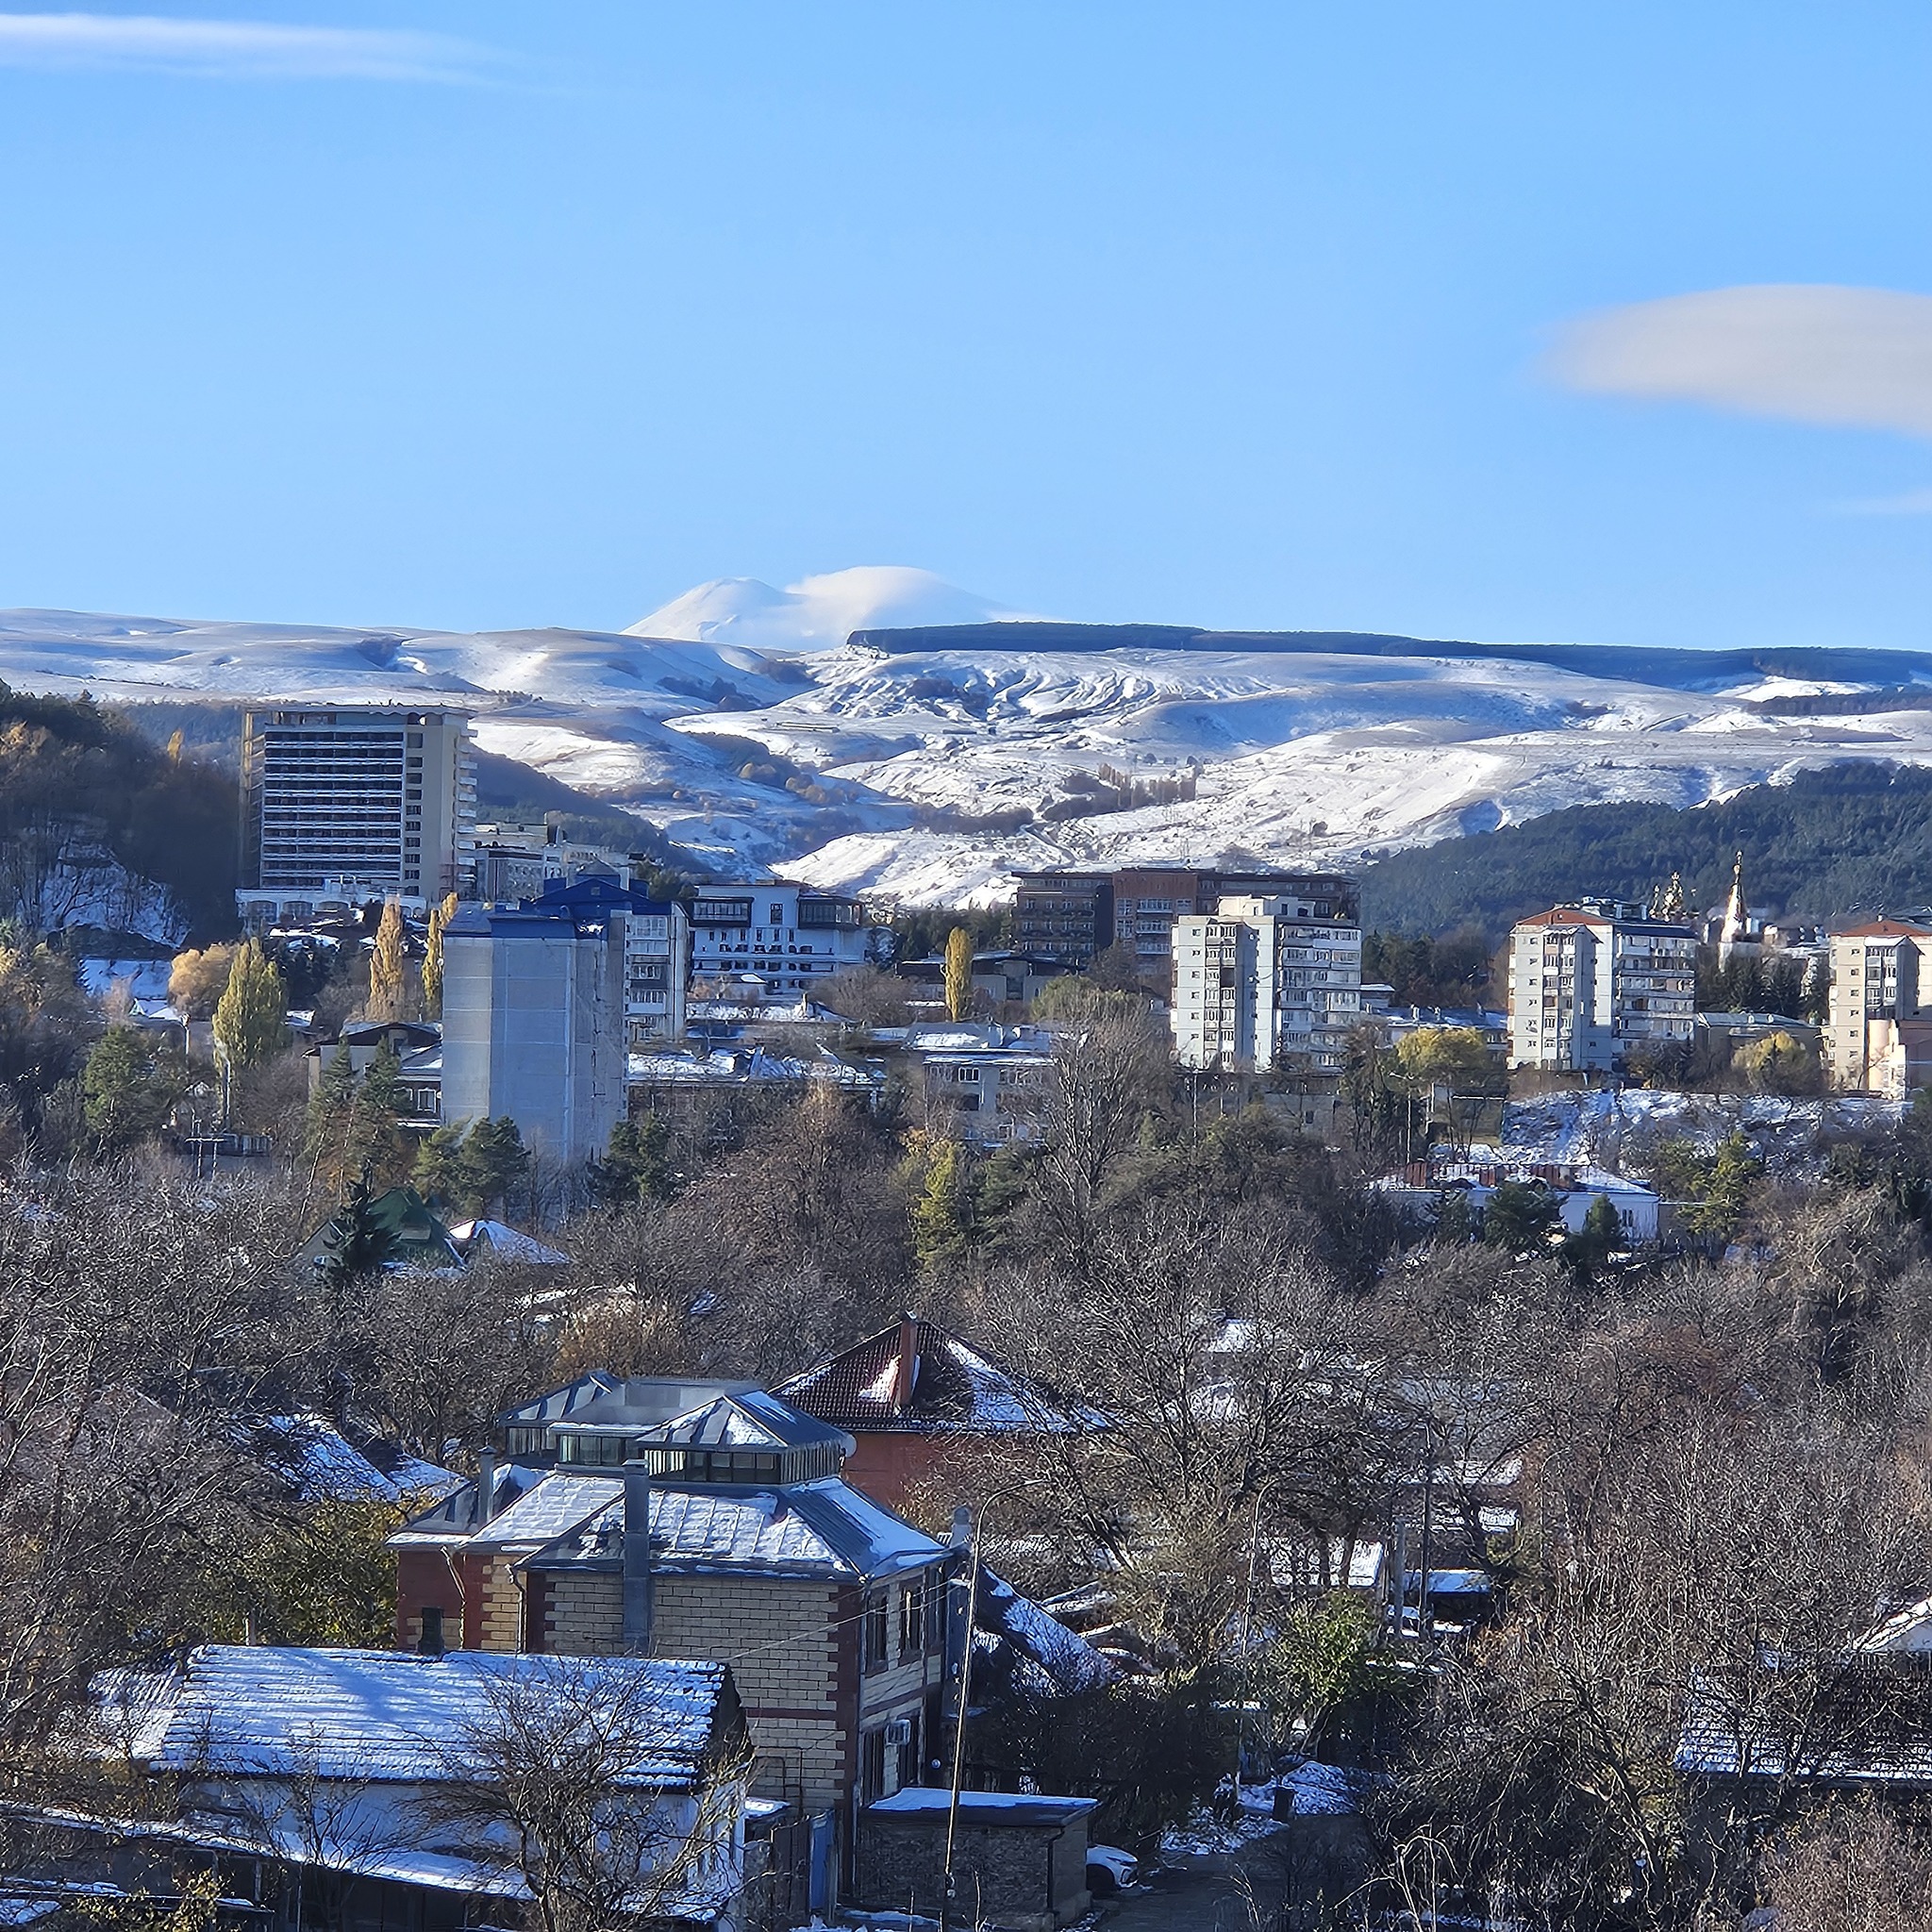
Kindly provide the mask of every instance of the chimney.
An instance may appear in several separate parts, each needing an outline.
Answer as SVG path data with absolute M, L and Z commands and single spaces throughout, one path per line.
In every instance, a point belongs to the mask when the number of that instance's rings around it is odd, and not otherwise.
M 902 1312 L 898 1326 L 897 1353 L 893 1384 L 892 1402 L 895 1412 L 903 1413 L 910 1405 L 914 1390 L 918 1363 L 916 1317 L 909 1312 Z
M 475 1506 L 474 1512 L 474 1526 L 480 1526 L 488 1522 L 494 1513 L 497 1471 L 495 1452 L 493 1445 L 484 1447 L 479 1456 Z
M 623 1468 L 622 1622 L 623 1646 L 629 1655 L 648 1655 L 653 1624 L 653 1585 L 650 1535 L 650 1481 L 648 1466 L 640 1458 L 627 1459 Z

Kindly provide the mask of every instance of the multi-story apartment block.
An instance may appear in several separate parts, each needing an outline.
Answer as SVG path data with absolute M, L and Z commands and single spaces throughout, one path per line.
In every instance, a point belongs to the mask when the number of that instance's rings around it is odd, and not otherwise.
M 761 881 L 709 881 L 698 886 L 689 909 L 691 979 L 708 989 L 751 974 L 763 981 L 768 996 L 794 998 L 810 993 L 829 975 L 868 962 L 868 929 L 863 907 L 855 899 L 785 881 L 769 879 Z
M 1557 1071 L 1610 1071 L 1636 1046 L 1690 1042 L 1695 1023 L 1696 937 L 1689 924 L 1650 919 L 1641 904 L 1588 900 L 1528 918 L 1513 927 L 1510 944 L 1508 1000 L 1511 1064 Z
M 1913 921 L 1882 918 L 1830 937 L 1829 1024 L 1824 1043 L 1831 1085 L 1839 1091 L 1870 1092 L 1896 1099 L 1932 1081 L 1932 926 Z
M 625 909 L 616 906 L 577 907 L 565 899 L 515 908 L 466 907 L 444 930 L 442 1111 L 445 1122 L 508 1116 L 516 1121 L 527 1146 L 552 1163 L 567 1165 L 601 1157 L 625 1107 L 627 1066 Z
M 1358 921 L 1358 890 L 1343 875 L 1267 871 L 1244 872 L 1173 867 L 1120 869 L 1110 873 L 1046 872 L 1019 874 L 1015 918 L 1015 946 L 1084 968 L 1097 952 L 1111 946 L 1124 947 L 1148 971 L 1166 981 L 1172 958 L 1175 922 L 1183 917 L 1212 915 L 1224 897 L 1291 895 L 1321 907 L 1320 917 L 1353 925 Z
M 242 749 L 242 886 L 237 901 L 244 924 L 259 927 L 392 898 L 416 910 L 469 887 L 475 805 L 475 779 L 469 714 L 459 710 L 375 707 L 256 709 L 245 715 Z
M 657 900 L 606 874 L 588 872 L 567 880 L 556 879 L 536 897 L 524 903 L 526 910 L 569 909 L 581 919 L 595 920 L 611 911 L 624 915 L 625 1007 L 627 1045 L 637 1047 L 682 1039 L 686 1033 L 690 970 L 690 923 L 685 906 L 677 901 Z
M 1310 879 L 1302 891 L 1224 896 L 1213 914 L 1182 914 L 1174 924 L 1171 1023 L 1180 1063 L 1192 1068 L 1261 1071 L 1298 1066 L 1316 1073 L 1340 1072 L 1347 1032 L 1361 1019 L 1361 935 L 1352 894 L 1330 890 L 1338 881 Z
M 1115 921 L 1111 875 L 1061 870 L 1018 873 L 1014 932 L 1016 950 L 1062 961 L 1077 969 L 1089 965 L 1096 954 L 1113 942 Z
M 941 1696 L 947 1670 L 947 1580 L 959 1557 L 842 1481 L 853 1438 L 746 1384 L 618 1378 L 598 1374 L 501 1419 L 499 1449 L 471 1484 L 398 1531 L 397 1640 L 406 1648 L 656 1656 L 730 1661 L 750 1724 L 754 1790 L 834 1823 L 848 1858 L 859 1809 L 905 1786 L 922 1784 L 939 1752 Z

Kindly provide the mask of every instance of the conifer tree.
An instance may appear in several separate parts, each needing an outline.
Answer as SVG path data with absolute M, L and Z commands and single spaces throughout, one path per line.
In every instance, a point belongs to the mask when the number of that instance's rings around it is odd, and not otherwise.
M 606 1157 L 591 1163 L 590 1185 L 600 1205 L 618 1208 L 667 1200 L 674 1189 L 669 1158 L 670 1132 L 667 1122 L 652 1111 L 636 1120 L 621 1120 L 613 1128 Z
M 356 1081 L 349 1046 L 341 1041 L 325 1063 L 307 1108 L 303 1158 L 306 1166 L 329 1188 L 339 1190 L 344 1182 L 344 1154 L 355 1109 Z
M 370 1020 L 393 1021 L 404 1018 L 406 973 L 404 927 L 399 905 L 392 899 L 385 906 L 374 945 L 370 968 L 370 988 L 367 1009 Z
M 213 1013 L 213 1032 L 220 1051 L 229 1069 L 247 1070 L 263 1064 L 286 1044 L 286 988 L 280 972 L 265 955 L 258 941 L 251 938 L 233 955 L 227 985 Z
M 509 1195 L 527 1176 L 531 1160 L 514 1119 L 507 1115 L 491 1120 L 477 1121 L 464 1140 L 461 1159 L 465 1191 L 472 1206 L 485 1215 L 495 1206 L 507 1211 Z
M 973 994 L 973 944 L 971 935 L 964 927 L 955 927 L 950 933 L 945 946 L 943 974 L 944 994 L 949 1017 L 956 1022 L 965 1020 L 970 1013 Z
M 459 1120 L 438 1126 L 419 1146 L 411 1175 L 411 1185 L 425 1200 L 453 1210 L 467 1207 L 467 1174 L 461 1156 L 467 1123 Z
M 965 1158 L 958 1142 L 944 1140 L 932 1148 L 924 1190 L 913 1206 L 910 1218 L 917 1259 L 922 1270 L 929 1274 L 958 1259 L 967 1246 L 964 1199 L 966 1173 Z
M 348 1172 L 368 1174 L 383 1190 L 395 1184 L 405 1170 L 405 1153 L 398 1126 L 404 1104 L 400 1084 L 400 1059 L 386 1042 L 374 1056 L 356 1089 L 345 1158 Z
M 104 1152 L 119 1151 L 158 1130 L 179 1095 L 179 1087 L 139 1034 L 127 1026 L 111 1026 L 90 1053 L 80 1080 L 86 1128 Z

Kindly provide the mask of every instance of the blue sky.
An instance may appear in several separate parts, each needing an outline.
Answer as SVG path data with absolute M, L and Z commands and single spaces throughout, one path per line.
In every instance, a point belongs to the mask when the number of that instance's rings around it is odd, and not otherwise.
M 1708 356 L 1733 355 L 1731 291 L 1784 283 L 1929 295 L 1932 12 L 1903 5 L 1407 5 L 814 2 L 199 7 L 158 22 L 152 1 L 75 27 L 0 5 L 0 604 L 352 624 L 622 625 L 701 578 L 745 574 L 778 583 L 854 563 L 915 563 L 1010 606 L 1057 615 L 1507 639 L 1932 644 L 1932 373 L 1908 303 L 1807 344 L 1831 366 L 1789 408 L 1783 361 L 1760 383 L 1679 369 L 1678 309 L 1635 308 L 1637 339 L 1574 347 L 1578 319 L 1717 291 Z M 1838 405 L 1835 385 L 1900 315 L 1903 347 L 1876 399 Z

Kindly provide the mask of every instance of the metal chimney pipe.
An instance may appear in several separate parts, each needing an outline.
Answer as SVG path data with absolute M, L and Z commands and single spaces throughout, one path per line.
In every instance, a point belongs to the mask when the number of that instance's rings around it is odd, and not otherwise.
M 479 1455 L 474 1525 L 480 1526 L 487 1523 L 494 1513 L 497 1468 L 494 1446 L 486 1446 Z
M 647 1464 L 633 1457 L 623 1465 L 622 1598 L 623 1640 L 625 1652 L 641 1656 L 649 1653 L 654 1614 L 650 1532 L 650 1477 Z

